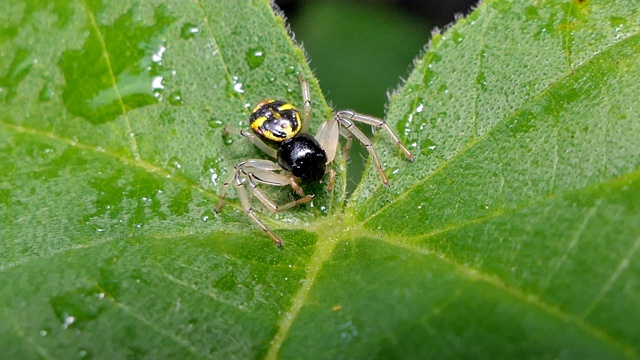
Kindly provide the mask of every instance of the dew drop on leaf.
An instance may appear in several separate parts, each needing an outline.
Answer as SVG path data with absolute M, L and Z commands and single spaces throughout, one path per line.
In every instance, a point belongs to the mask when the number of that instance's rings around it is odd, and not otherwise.
M 464 38 L 459 32 L 455 31 L 454 31 L 452 36 L 453 40 L 456 45 L 461 43 L 462 42 Z
M 207 209 L 201 214 L 201 218 L 203 222 L 206 222 L 210 220 L 214 219 L 215 215 L 213 211 L 211 209 Z
M 246 91 L 243 88 L 243 84 L 239 78 L 238 76 L 232 76 L 231 80 L 227 85 L 227 95 L 230 97 L 238 97 Z
M 297 73 L 295 65 L 287 65 L 285 69 L 285 74 L 288 75 L 292 75 Z
M 211 119 L 208 122 L 209 127 L 214 128 L 218 128 L 222 127 L 223 124 L 221 120 Z
M 427 138 L 425 138 L 420 144 L 421 153 L 424 155 L 428 155 L 434 152 L 437 146 L 433 141 Z
M 175 156 L 168 159 L 167 165 L 178 170 L 182 168 L 181 161 Z
M 479 72 L 476 78 L 476 83 L 480 88 L 482 91 L 486 91 L 487 89 L 487 83 L 486 78 L 484 72 Z
M 171 93 L 168 98 L 170 104 L 175 106 L 179 106 L 184 105 L 184 100 L 180 91 L 175 91 Z
M 258 67 L 264 62 L 266 54 L 264 48 L 260 47 L 256 47 L 258 48 L 252 48 L 247 51 L 246 56 L 246 60 L 248 64 L 251 69 L 254 69 Z
M 41 102 L 46 102 L 50 101 L 54 98 L 55 94 L 55 90 L 51 83 L 47 82 L 46 82 L 41 89 L 38 95 L 38 100 Z
M 90 351 L 83 348 L 80 348 L 77 354 L 79 359 L 91 359 L 93 355 L 92 354 Z
M 182 26 L 180 35 L 182 39 L 186 39 L 185 40 L 194 38 L 199 32 L 199 28 L 194 24 L 187 22 Z

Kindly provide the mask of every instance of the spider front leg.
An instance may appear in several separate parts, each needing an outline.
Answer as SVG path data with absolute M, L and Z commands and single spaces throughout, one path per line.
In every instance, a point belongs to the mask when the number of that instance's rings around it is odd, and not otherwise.
M 302 189 L 296 182 L 296 179 L 292 176 L 288 174 L 282 174 L 264 170 L 262 169 L 255 169 L 251 171 L 247 170 L 242 170 L 247 179 L 247 186 L 251 193 L 262 202 L 263 205 L 273 212 L 279 212 L 310 201 L 313 199 L 314 195 L 308 195 L 304 196 Z M 298 195 L 303 196 L 302 198 L 280 205 L 275 204 L 271 199 L 258 188 L 258 183 L 275 186 L 291 186 Z
M 279 165 L 267 160 L 256 160 L 243 161 L 235 167 L 234 171 L 228 179 L 223 185 L 223 189 L 220 195 L 220 199 L 215 209 L 216 212 L 219 212 L 223 204 L 226 192 L 232 181 L 236 187 L 236 190 L 244 212 L 257 226 L 267 233 L 277 246 L 282 247 L 282 240 L 269 229 L 255 214 L 247 193 L 245 187 L 248 188 L 250 193 L 254 196 L 266 207 L 273 212 L 279 212 L 310 201 L 313 199 L 313 195 L 308 195 L 301 198 L 279 206 L 258 188 L 259 183 L 276 186 L 290 186 L 301 196 L 303 196 L 302 190 L 298 185 L 293 176 L 273 172 L 283 170 Z
M 246 215 L 269 236 L 272 240 L 278 247 L 282 247 L 283 243 L 281 239 L 270 230 L 262 221 L 258 219 L 254 212 L 249 200 L 246 192 L 244 188 L 244 181 L 241 177 L 239 171 L 235 175 L 235 183 L 239 199 L 241 203 L 243 209 Z
M 275 158 L 277 157 L 277 151 L 273 148 L 266 144 L 260 137 L 256 136 L 252 131 L 244 129 L 239 129 L 229 125 L 225 125 L 223 134 L 226 135 L 230 134 L 243 136 L 249 140 L 261 150 L 269 156 Z
M 349 124 L 353 124 L 353 121 L 370 125 L 377 128 L 383 128 L 389 135 L 397 147 L 399 147 L 407 159 L 412 162 L 414 161 L 414 157 L 389 127 L 385 121 L 374 117 L 354 112 L 350 110 L 337 111 L 336 115 L 347 129 L 351 128 Z M 351 133 L 357 137 L 356 132 Z
M 377 154 L 371 141 L 365 134 L 354 125 L 354 122 L 359 122 L 371 125 L 378 128 L 384 128 L 391 137 L 394 142 L 402 151 L 409 160 L 413 161 L 413 156 L 400 141 L 383 120 L 346 110 L 336 112 L 331 120 L 324 122 L 321 126 L 316 137 L 319 142 L 327 154 L 328 159 L 328 163 L 334 160 L 337 149 L 340 134 L 347 139 L 347 149 L 350 147 L 352 136 L 355 136 L 368 151 L 376 168 L 380 174 L 383 183 L 388 186 L 389 183 Z

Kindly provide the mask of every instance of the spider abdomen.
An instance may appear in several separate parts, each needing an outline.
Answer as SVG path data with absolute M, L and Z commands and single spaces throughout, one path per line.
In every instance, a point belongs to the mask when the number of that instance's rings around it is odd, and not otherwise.
M 302 129 L 302 124 L 298 110 L 291 104 L 283 101 L 275 100 L 267 100 L 258 104 L 254 109 L 251 114 L 249 121 L 251 129 L 259 136 L 264 139 L 273 143 L 279 143 L 297 134 Z
M 315 138 L 309 134 L 301 133 L 282 142 L 277 152 L 277 156 L 278 164 L 293 175 L 306 182 L 312 182 L 320 180 L 326 172 L 327 155 Z

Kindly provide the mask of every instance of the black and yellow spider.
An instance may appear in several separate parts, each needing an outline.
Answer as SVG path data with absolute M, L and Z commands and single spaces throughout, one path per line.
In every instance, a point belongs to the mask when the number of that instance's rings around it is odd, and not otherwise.
M 223 184 L 219 202 L 214 210 L 220 212 L 228 188 L 231 183 L 235 184 L 240 202 L 247 216 L 263 230 L 278 246 L 282 247 L 282 240 L 271 231 L 255 214 L 250 202 L 246 189 L 266 207 L 273 212 L 281 211 L 312 200 L 314 195 L 305 195 L 298 183 L 319 181 L 327 172 L 327 165 L 334 161 L 341 135 L 347 139 L 347 150 L 354 135 L 369 152 L 384 184 L 389 184 L 371 140 L 353 124 L 358 122 L 384 129 L 409 160 L 413 162 L 413 156 L 383 120 L 348 110 L 336 111 L 330 119 L 322 123 L 315 137 L 307 133 L 311 114 L 311 103 L 309 87 L 305 79 L 300 78 L 304 104 L 302 119 L 298 110 L 290 103 L 277 100 L 266 100 L 261 102 L 253 109 L 249 121 L 251 130 L 226 126 L 224 130 L 225 134 L 237 134 L 245 137 L 277 162 L 261 159 L 248 159 L 237 164 L 227 180 Z M 282 205 L 277 205 L 262 191 L 258 188 L 258 184 L 281 186 L 290 186 L 302 198 Z M 334 172 L 330 170 L 329 190 L 333 187 Z

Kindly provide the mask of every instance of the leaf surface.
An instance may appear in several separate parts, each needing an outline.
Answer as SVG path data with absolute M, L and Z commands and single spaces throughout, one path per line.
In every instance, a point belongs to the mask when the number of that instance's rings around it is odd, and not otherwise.
M 371 163 L 356 190 L 345 204 L 345 163 L 336 160 L 337 187 L 329 194 L 324 183 L 304 188 L 315 196 L 313 203 L 273 216 L 257 205 L 258 214 L 286 243 L 280 251 L 246 218 L 232 192 L 219 216 L 213 212 L 223 180 L 240 160 L 265 157 L 246 140 L 222 136 L 223 125 L 245 126 L 252 107 L 265 98 L 287 99 L 300 107 L 299 75 L 310 81 L 313 101 L 312 133 L 331 114 L 299 48 L 290 41 L 281 18 L 272 12 L 268 1 L 133 3 L 10 1 L 0 6 L 0 215 L 0 313 L 0 346 L 8 358 L 132 357 L 163 358 L 339 358 L 524 357 L 547 358 L 639 358 L 640 258 L 640 147 L 636 146 L 640 133 L 640 7 L 629 2 L 601 1 L 485 1 L 474 13 L 435 38 L 390 103 L 387 121 L 418 156 L 409 164 L 382 132 L 374 142 L 392 183 L 384 187 Z M 295 197 L 289 190 L 267 189 L 276 200 L 287 201 Z

